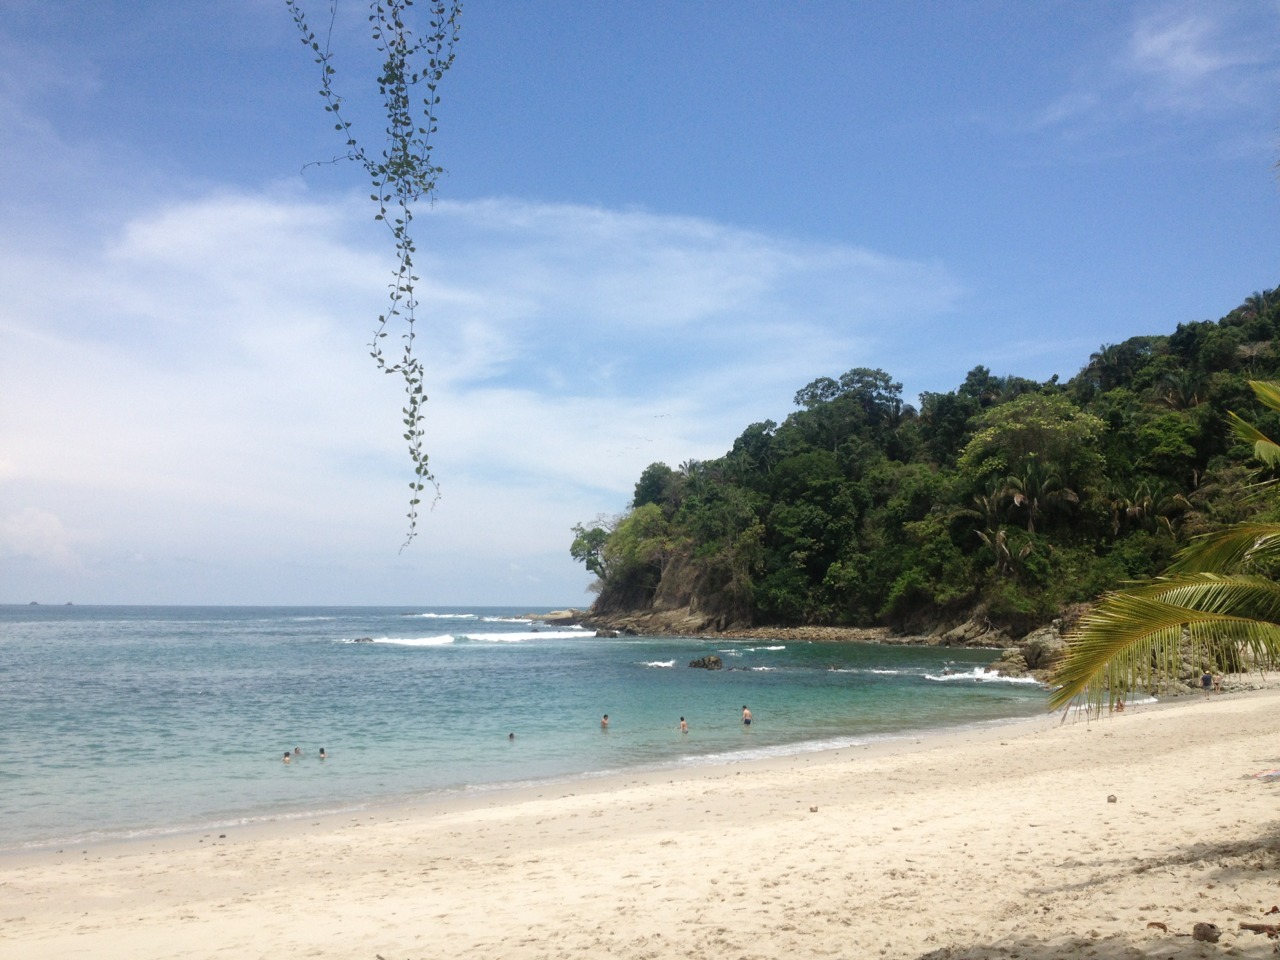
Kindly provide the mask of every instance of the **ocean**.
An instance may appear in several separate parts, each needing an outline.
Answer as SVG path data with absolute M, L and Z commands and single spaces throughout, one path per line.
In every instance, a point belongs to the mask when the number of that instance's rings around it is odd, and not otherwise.
M 597 638 L 587 629 L 547 626 L 527 617 L 552 608 L 0 606 L 0 852 L 159 835 L 585 778 L 629 770 L 675 768 L 834 748 L 946 728 L 1003 722 L 1044 713 L 1047 692 L 1035 682 L 1001 679 L 985 671 L 992 651 L 854 644 L 656 637 Z M 723 671 L 689 669 L 688 661 L 711 653 L 723 658 Z M 281 756 L 297 747 L 303 753 L 286 766 Z M 755 717 L 750 727 L 740 723 L 744 704 Z

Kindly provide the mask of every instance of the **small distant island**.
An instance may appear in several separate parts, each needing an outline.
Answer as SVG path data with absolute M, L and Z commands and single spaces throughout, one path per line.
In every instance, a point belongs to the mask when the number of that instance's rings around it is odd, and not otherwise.
M 1047 669 L 1062 634 L 1098 595 L 1124 582 L 1157 574 L 1190 539 L 1233 522 L 1276 513 L 1270 500 L 1250 496 L 1257 475 L 1250 448 L 1227 429 L 1226 412 L 1258 413 L 1248 380 L 1280 379 L 1280 289 L 1251 294 L 1219 319 L 1178 323 L 1172 333 L 1139 336 L 1098 347 L 1070 380 L 1037 381 L 976 366 L 952 392 L 921 394 L 918 406 L 903 402 L 901 385 L 882 369 L 855 368 L 835 377 L 820 376 L 795 393 L 796 409 L 782 420 L 749 424 L 720 459 L 647 466 L 622 514 L 575 526 L 570 552 L 596 576 L 597 599 L 581 621 L 607 631 L 702 635 L 800 636 L 976 645 L 1013 649 L 1031 671 Z M 1273 414 L 1256 417 L 1265 431 L 1280 432 Z

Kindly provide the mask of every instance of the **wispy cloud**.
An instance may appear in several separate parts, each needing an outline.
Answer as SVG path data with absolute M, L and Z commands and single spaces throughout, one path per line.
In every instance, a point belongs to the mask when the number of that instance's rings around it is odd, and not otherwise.
M 1273 5 L 1190 4 L 1184 3 L 1141 11 L 1124 30 L 1104 39 L 1095 57 L 1079 65 L 1074 85 L 1040 112 L 1038 125 L 1104 128 L 1146 117 L 1209 117 L 1245 106 L 1258 107 L 1273 102 L 1280 87 L 1280 8 Z
M 936 266 L 884 257 L 866 250 L 771 237 L 697 219 L 593 208 L 491 201 L 462 205 L 441 203 L 433 212 L 427 246 L 432 252 L 427 274 L 440 279 L 427 300 L 477 343 L 506 342 L 505 360 L 483 371 L 496 380 L 526 383 L 556 379 L 587 391 L 665 392 L 673 381 L 767 354 L 770 343 L 787 342 L 790 360 L 770 355 L 781 379 L 790 377 L 810 359 L 868 342 L 889 318 L 905 320 L 916 310 L 927 316 L 948 309 L 957 294 L 957 284 Z M 479 373 L 469 362 L 461 370 Z
M 1157 13 L 1142 19 L 1134 26 L 1125 58 L 1121 62 L 1138 81 L 1136 97 L 1145 108 L 1161 110 L 1203 110 L 1246 101 L 1276 79 L 1276 40 L 1247 33 L 1244 25 L 1198 12 L 1180 13 L 1175 11 Z M 1273 31 L 1280 27 L 1280 12 L 1273 10 Z

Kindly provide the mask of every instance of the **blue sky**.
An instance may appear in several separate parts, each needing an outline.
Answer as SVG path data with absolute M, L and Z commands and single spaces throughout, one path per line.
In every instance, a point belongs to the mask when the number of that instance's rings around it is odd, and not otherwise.
M 952 390 L 975 365 L 1037 379 L 1070 378 L 1100 345 L 1222 315 L 1255 290 L 1280 284 L 1280 3 L 854 2 L 468 2 L 455 67 L 443 84 L 436 158 L 446 169 L 435 205 L 418 219 L 429 402 L 427 443 L 443 496 L 401 553 L 409 467 L 402 448 L 398 390 L 373 368 L 365 347 L 389 276 L 391 250 L 354 165 L 305 166 L 338 153 L 311 62 L 281 0 L 4 2 L 0 26 L 0 585 L 0 603 L 587 604 L 589 576 L 567 556 L 571 524 L 622 511 L 644 466 L 719 456 L 749 423 L 787 416 L 796 389 L 860 365 L 888 370 L 913 402 L 922 390 Z M 363 3 L 342 0 L 335 36 L 337 82 L 361 134 L 379 132 Z

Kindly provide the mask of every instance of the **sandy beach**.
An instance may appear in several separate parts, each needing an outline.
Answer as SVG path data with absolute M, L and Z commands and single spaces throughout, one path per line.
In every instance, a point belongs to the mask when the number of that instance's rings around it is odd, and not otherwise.
M 1267 912 L 1280 902 L 1280 784 L 1254 775 L 1280 766 L 1280 691 L 1267 690 L 1135 708 L 1114 717 L 1061 724 L 1052 719 L 841 751 L 493 795 L 450 805 L 399 809 L 124 844 L 0 858 L 0 958 L 82 958 L 455 958 L 879 957 L 982 958 L 1273 956 L 1272 941 L 1239 925 L 1280 920 Z M 1218 944 L 1197 942 L 1189 936 L 1197 922 L 1214 923 L 1222 932 Z

